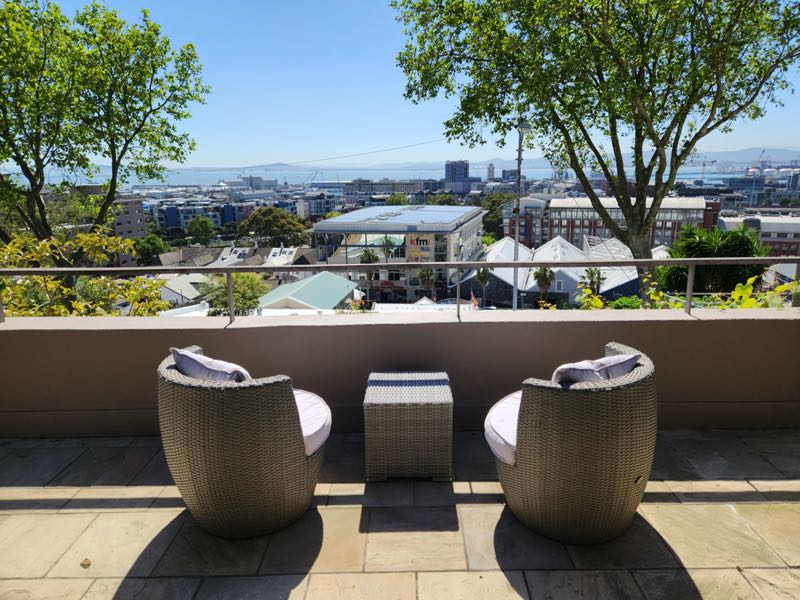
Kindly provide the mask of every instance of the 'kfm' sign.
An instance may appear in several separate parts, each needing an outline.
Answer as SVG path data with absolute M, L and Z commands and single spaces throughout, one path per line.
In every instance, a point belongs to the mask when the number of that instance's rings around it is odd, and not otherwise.
M 406 234 L 406 241 L 407 254 L 409 261 L 415 262 L 428 261 L 433 261 L 433 256 L 434 236 L 431 234 Z

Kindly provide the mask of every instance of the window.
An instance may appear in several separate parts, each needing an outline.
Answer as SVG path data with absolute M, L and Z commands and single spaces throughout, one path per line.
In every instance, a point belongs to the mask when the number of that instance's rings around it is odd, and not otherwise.
M 778 232 L 776 235 L 776 237 L 780 239 L 787 238 L 788 238 L 788 233 L 786 232 Z
M 556 279 L 555 284 L 555 291 L 558 292 L 562 292 L 563 290 L 563 281 L 559 279 Z

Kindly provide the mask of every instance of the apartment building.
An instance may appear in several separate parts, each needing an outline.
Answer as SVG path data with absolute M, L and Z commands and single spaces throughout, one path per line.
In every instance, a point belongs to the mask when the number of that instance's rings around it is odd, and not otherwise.
M 800 255 L 800 216 L 790 215 L 771 214 L 765 215 L 735 216 L 737 217 L 719 216 L 719 227 L 724 230 L 730 230 L 738 228 L 743 223 L 748 227 L 759 232 L 761 241 L 771 248 L 771 255 L 778 256 L 789 256 Z
M 128 239 L 139 239 L 147 236 L 146 215 L 143 200 L 138 198 L 128 198 L 116 200 L 113 206 L 113 212 L 114 216 L 112 228 L 114 235 Z M 117 265 L 123 267 L 136 265 L 136 261 L 133 256 L 126 254 L 119 254 L 116 261 Z

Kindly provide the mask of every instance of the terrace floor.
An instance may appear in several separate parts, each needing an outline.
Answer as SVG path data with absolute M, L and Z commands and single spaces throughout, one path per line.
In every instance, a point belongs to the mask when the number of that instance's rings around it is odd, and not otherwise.
M 491 457 L 480 433 L 456 433 L 454 447 L 456 482 L 400 480 L 364 485 L 362 435 L 334 435 L 329 442 L 315 505 L 297 524 L 271 536 L 241 541 L 218 540 L 198 529 L 188 515 L 170 478 L 158 438 L 0 439 L 0 598 L 92 599 L 163 598 L 172 600 L 241 598 L 354 599 L 522 598 L 771 599 L 800 598 L 800 430 L 738 431 L 661 431 L 651 481 L 633 526 L 622 538 L 599 546 L 569 546 L 540 537 L 517 523 L 504 504 Z

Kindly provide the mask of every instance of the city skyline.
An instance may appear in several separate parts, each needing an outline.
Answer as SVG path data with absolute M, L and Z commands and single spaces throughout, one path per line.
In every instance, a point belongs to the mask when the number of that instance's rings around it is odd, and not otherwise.
M 347 164 L 372 165 L 407 162 L 464 159 L 477 162 L 498 158 L 513 159 L 516 139 L 499 148 L 490 135 L 487 144 L 473 149 L 444 141 L 442 122 L 451 115 L 455 100 L 439 99 L 416 105 L 402 97 L 406 80 L 394 60 L 405 39 L 388 2 L 356 2 L 333 6 L 323 2 L 269 6 L 254 2 L 239 2 L 235 11 L 206 0 L 147 4 L 109 0 L 105 3 L 130 22 L 139 18 L 139 8 L 146 8 L 175 46 L 194 42 L 204 68 L 204 80 L 213 87 L 206 104 L 192 107 L 193 116 L 181 126 L 197 140 L 197 149 L 182 166 L 189 168 L 234 167 L 273 163 L 339 165 L 327 159 L 343 157 Z M 784 107 L 770 106 L 764 119 L 735 123 L 731 134 L 713 134 L 702 142 L 700 152 L 767 146 L 799 149 L 795 129 L 786 125 L 800 121 L 800 105 L 792 93 L 782 96 Z M 68 16 L 85 4 L 84 0 L 63 0 L 59 3 Z M 795 87 L 800 87 L 800 75 L 796 71 L 789 77 Z M 528 158 L 540 156 L 539 150 L 526 150 Z

